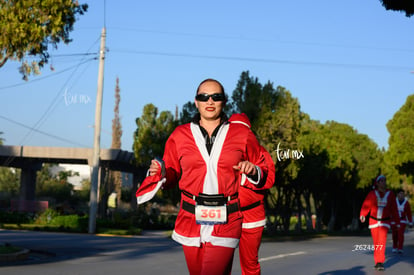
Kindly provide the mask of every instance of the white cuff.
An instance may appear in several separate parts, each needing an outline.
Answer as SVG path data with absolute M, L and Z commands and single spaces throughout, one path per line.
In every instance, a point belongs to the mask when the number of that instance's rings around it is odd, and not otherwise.
M 255 185 L 259 184 L 260 181 L 262 177 L 261 169 L 257 166 L 255 164 L 255 167 L 257 171 L 257 179 L 258 177 L 257 181 L 255 181 L 248 176 L 247 177 L 247 178 L 251 183 Z

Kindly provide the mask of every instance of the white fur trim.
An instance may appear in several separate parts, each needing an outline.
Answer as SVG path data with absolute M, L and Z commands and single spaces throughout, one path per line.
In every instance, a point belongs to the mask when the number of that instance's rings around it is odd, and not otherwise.
M 187 237 L 179 234 L 174 230 L 172 234 L 172 239 L 179 243 L 183 245 L 196 247 L 200 247 L 201 242 L 200 237 Z M 238 246 L 239 240 L 240 239 L 234 238 L 221 237 L 211 236 L 210 243 L 216 246 L 221 246 L 226 247 L 235 248 Z
M 384 223 L 379 222 L 371 225 L 369 225 L 369 229 L 376 228 L 381 226 L 385 227 L 390 228 L 390 225 L 385 223 Z
M 141 196 L 137 197 L 137 204 L 141 204 L 146 202 L 150 200 L 154 197 L 157 192 L 166 181 L 166 178 L 164 178 L 159 181 L 158 181 L 156 186 L 152 191 L 148 192 Z
M 244 223 L 242 224 L 242 228 L 248 229 L 253 228 L 261 227 L 265 225 L 266 223 L 266 219 L 265 219 L 258 221 L 254 222 Z
M 197 124 L 191 123 L 190 128 L 196 144 L 205 162 L 206 166 L 206 174 L 204 179 L 203 188 L 203 193 L 210 194 L 218 194 L 218 173 L 217 171 L 218 163 L 226 136 L 229 129 L 229 124 L 225 124 L 221 126 L 216 136 L 215 142 L 213 144 L 210 154 L 208 152 L 205 143 L 205 139 L 200 129 L 200 128 Z M 201 225 L 200 232 L 200 242 L 212 242 L 212 233 L 215 225 Z
M 237 247 L 239 243 L 239 239 L 235 238 L 222 237 L 212 236 L 211 237 L 211 244 L 215 245 L 216 246 L 220 246 L 224 247 L 235 248 Z
M 183 245 L 189 246 L 200 247 L 200 237 L 187 237 L 179 234 L 174 230 L 172 234 L 172 239 L 179 243 Z
M 244 173 L 241 175 L 241 185 L 242 187 L 245 183 L 245 181 L 247 177 Z
M 231 121 L 231 123 L 237 123 L 242 124 L 249 128 L 250 130 L 250 128 L 249 124 L 246 123 L 242 121 Z
M 246 178 L 251 182 L 251 183 L 255 185 L 259 184 L 260 181 L 262 177 L 261 169 L 257 166 L 255 166 L 258 174 L 258 180 L 256 181 L 253 180 L 249 177 Z

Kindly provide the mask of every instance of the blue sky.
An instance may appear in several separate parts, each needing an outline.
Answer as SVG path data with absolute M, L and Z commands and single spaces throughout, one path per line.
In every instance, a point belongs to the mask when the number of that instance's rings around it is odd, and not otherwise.
M 115 81 L 119 77 L 121 93 L 120 114 L 123 131 L 122 149 L 131 151 L 136 118 L 140 116 L 145 105 L 152 103 L 161 111 L 167 110 L 172 112 L 193 98 L 196 87 L 203 79 L 212 77 L 222 82 L 227 92 L 232 93 L 242 72 L 247 70 L 262 83 L 270 81 L 287 89 L 299 100 L 302 111 L 323 123 L 328 120 L 349 124 L 361 134 L 366 134 L 381 147 L 387 148 L 389 134 L 385 125 L 405 102 L 407 96 L 414 93 L 414 17 L 408 18 L 402 13 L 384 10 L 379 0 L 315 1 L 242 1 L 138 1 L 93 0 L 78 2 L 90 4 L 88 12 L 79 18 L 71 35 L 73 42 L 50 50 L 51 58 L 40 76 L 32 76 L 28 82 L 24 82 L 17 70 L 19 63 L 9 61 L 0 71 L 0 131 L 6 145 L 77 147 L 93 147 L 93 141 L 98 69 L 99 61 L 93 58 L 98 56 L 101 31 L 104 25 L 107 29 L 101 148 L 109 148 L 111 144 L 111 122 L 113 117 Z

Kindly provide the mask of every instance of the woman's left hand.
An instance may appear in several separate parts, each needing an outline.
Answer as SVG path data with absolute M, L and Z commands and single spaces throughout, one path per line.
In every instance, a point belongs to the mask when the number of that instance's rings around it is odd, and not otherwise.
M 242 161 L 238 163 L 238 165 L 233 166 L 233 169 L 240 171 L 240 173 L 243 173 L 249 175 L 256 175 L 257 171 L 256 166 L 252 163 L 248 161 Z

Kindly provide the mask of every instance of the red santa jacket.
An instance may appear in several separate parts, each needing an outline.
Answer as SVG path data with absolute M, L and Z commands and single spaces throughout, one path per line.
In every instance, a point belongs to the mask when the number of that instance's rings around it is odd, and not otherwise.
M 396 198 L 396 202 L 399 216 L 400 220 L 400 223 L 412 225 L 412 217 L 411 208 L 409 203 L 407 199 L 405 197 L 401 204 L 398 198 Z
M 395 201 L 396 199 L 394 193 L 387 189 L 384 193 L 376 189 L 369 192 L 363 203 L 360 213 L 360 215 L 365 217 L 370 214 L 369 224 L 369 228 L 375 228 L 381 226 L 390 228 L 390 225 L 398 225 L 399 221 L 397 209 Z
M 275 180 L 275 166 L 270 154 L 266 150 L 265 148 L 261 147 L 261 151 L 264 162 L 268 169 L 266 180 L 264 185 L 252 185 L 246 184 L 249 179 L 248 177 L 243 176 L 241 182 L 241 187 L 239 190 L 239 196 L 240 204 L 243 216 L 243 222 L 242 227 L 246 229 L 260 227 L 265 225 L 266 221 L 264 203 L 264 197 L 267 189 L 271 188 L 274 184 Z M 229 121 L 232 123 L 239 123 L 249 128 L 252 127 L 248 118 L 245 114 L 235 114 L 230 117 Z
M 194 207 L 196 201 L 190 196 L 196 196 L 200 193 L 209 194 L 222 194 L 229 199 L 228 205 L 238 205 L 238 194 L 241 178 L 239 171 L 234 170 L 233 166 L 244 160 L 248 160 L 259 167 L 259 175 L 256 184 L 260 183 L 266 178 L 267 168 L 261 155 L 260 145 L 252 132 L 243 125 L 226 123 L 222 124 L 217 134 L 210 155 L 207 150 L 204 137 L 198 125 L 194 123 L 190 123 L 177 127 L 168 139 L 166 143 L 163 159 L 165 166 L 165 175 L 148 176 L 140 186 L 136 194 L 138 203 L 142 203 L 152 198 L 160 187 L 171 187 L 178 183 L 179 187 L 182 192 L 180 209 L 176 221 L 172 237 L 175 241 L 188 246 L 200 246 L 201 243 L 210 242 L 214 245 L 237 248 L 241 232 L 242 215 L 239 210 L 231 212 L 228 216 L 226 223 L 210 225 L 196 223 L 194 213 L 189 212 L 188 208 Z

